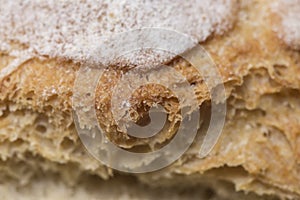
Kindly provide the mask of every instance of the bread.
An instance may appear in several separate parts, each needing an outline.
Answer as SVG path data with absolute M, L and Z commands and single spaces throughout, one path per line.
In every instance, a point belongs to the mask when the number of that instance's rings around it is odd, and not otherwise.
M 80 1 L 20 1 L 6 2 L 2 0 L 0 8 L 0 169 L 2 180 L 2 188 L 15 188 L 3 196 L 8 199 L 22 197 L 25 193 L 30 199 L 40 195 L 50 198 L 59 198 L 63 199 L 72 197 L 125 199 L 128 194 L 124 192 L 119 196 L 105 192 L 112 187 L 123 187 L 138 198 L 156 198 L 149 191 L 164 191 L 166 196 L 171 195 L 180 197 L 177 187 L 190 191 L 185 197 L 191 199 L 194 195 L 202 193 L 202 188 L 208 187 L 217 192 L 215 198 L 223 199 L 230 198 L 228 194 L 241 198 L 258 199 L 258 195 L 267 195 L 260 198 L 273 198 L 273 195 L 280 198 L 300 199 L 300 151 L 299 118 L 300 106 L 298 102 L 300 83 L 299 71 L 300 59 L 299 47 L 300 41 L 299 28 L 300 4 L 298 0 L 257 1 L 253 0 L 240 1 L 228 0 L 199 1 L 181 2 L 157 2 L 139 1 L 135 3 Z M 89 154 L 77 134 L 72 113 L 73 86 L 78 72 L 85 64 L 96 65 L 101 61 L 95 52 L 99 48 L 97 42 L 103 35 L 107 35 L 145 26 L 167 27 L 193 36 L 205 49 L 210 55 L 220 73 L 226 92 L 226 121 L 219 140 L 210 153 L 204 158 L 199 157 L 198 149 L 193 146 L 173 164 L 161 170 L 143 174 L 133 174 L 134 178 L 122 178 L 124 174 L 104 165 Z M 158 97 L 161 104 L 169 107 L 169 119 L 172 129 L 171 134 L 165 132 L 151 140 L 143 140 L 130 137 L 115 128 L 109 105 L 113 86 L 123 72 L 132 68 L 115 65 L 107 69 L 105 78 L 100 79 L 96 92 L 97 120 L 106 129 L 110 140 L 128 150 L 137 151 L 152 150 L 172 138 L 176 132 L 177 124 L 178 101 L 168 93 L 160 93 L 161 89 L 150 85 L 145 89 L 148 93 L 137 92 L 136 99 L 146 98 L 152 100 Z M 180 57 L 168 59 L 167 65 L 182 72 L 189 82 L 193 82 L 200 108 L 209 108 L 211 98 L 201 76 L 196 75 L 188 62 Z M 104 197 L 96 191 L 89 193 L 90 183 L 96 178 L 89 175 L 94 175 L 107 181 L 96 180 L 102 185 Z M 51 194 L 40 194 L 40 188 L 66 188 L 55 197 Z M 236 191 L 254 192 L 247 195 L 233 191 L 224 181 L 233 183 Z M 136 112 L 136 118 L 143 116 L 144 112 Z M 148 189 L 143 184 L 159 189 Z M 52 184 L 58 179 L 61 185 Z M 131 188 L 132 179 L 137 179 Z M 18 186 L 24 189 L 14 189 Z M 77 189 L 72 190 L 70 185 Z

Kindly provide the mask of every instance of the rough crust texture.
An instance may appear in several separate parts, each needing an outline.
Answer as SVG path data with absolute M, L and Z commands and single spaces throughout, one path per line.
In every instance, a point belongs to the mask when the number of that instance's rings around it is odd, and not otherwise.
M 300 53 L 290 39 L 287 43 L 272 27 L 281 27 L 280 15 L 274 11 L 272 5 L 273 1 L 252 1 L 239 1 L 239 8 L 233 28 L 222 35 L 213 35 L 202 44 L 209 51 L 217 65 L 223 78 L 227 94 L 227 103 L 228 109 L 226 123 L 220 140 L 209 156 L 204 159 L 199 159 L 193 147 L 179 160 L 171 166 L 163 170 L 149 174 L 135 175 L 139 181 L 152 185 L 168 187 L 183 184 L 189 186 L 206 183 L 217 191 L 221 186 L 209 184 L 210 180 L 226 180 L 235 184 L 235 190 L 251 191 L 261 195 L 265 194 L 294 199 L 300 199 L 300 105 L 299 101 L 300 93 Z M 38 176 L 39 172 L 59 174 L 61 179 L 69 183 L 75 183 L 87 174 L 97 175 L 104 179 L 112 178 L 116 172 L 102 165 L 93 159 L 86 153 L 77 136 L 74 126 L 71 113 L 71 101 L 73 81 L 81 64 L 58 56 L 52 57 L 39 55 L 13 64 L 18 67 L 10 73 L 0 73 L 0 170 L 4 180 L 13 178 L 24 184 L 34 185 L 32 177 Z M 209 99 L 202 86 L 201 78 L 192 76 L 188 71 L 188 63 L 177 58 L 170 65 L 180 69 L 194 80 L 196 86 L 199 90 L 199 98 L 203 100 L 203 106 Z M 0 54 L 0 68 L 1 72 L 13 62 L 19 56 L 3 50 Z M 23 44 L 12 40 L 10 46 L 19 51 L 27 47 Z M 140 142 L 130 140 L 126 145 L 129 149 Z M 109 72 L 115 72 L 120 69 L 110 68 Z

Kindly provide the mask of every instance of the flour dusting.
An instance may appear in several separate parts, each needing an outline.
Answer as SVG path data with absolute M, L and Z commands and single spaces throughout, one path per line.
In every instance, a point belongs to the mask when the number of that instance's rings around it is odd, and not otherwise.
M 0 51 L 5 51 L 10 54 L 14 48 L 10 45 L 17 43 L 27 48 L 22 48 L 21 53 L 26 52 L 26 54 L 30 53 L 34 56 L 60 57 L 80 62 L 88 60 L 95 62 L 100 61 L 96 54 L 99 43 L 103 38 L 113 34 L 140 28 L 151 27 L 161 28 L 174 30 L 188 35 L 192 37 L 197 41 L 203 41 L 208 38 L 211 34 L 222 34 L 232 26 L 237 8 L 237 4 L 236 0 L 196 0 L 182 1 L 166 0 L 162 1 L 158 0 L 139 0 L 135 1 L 127 0 L 60 0 L 56 1 L 36 0 L 14 0 L 12 1 L 0 0 Z

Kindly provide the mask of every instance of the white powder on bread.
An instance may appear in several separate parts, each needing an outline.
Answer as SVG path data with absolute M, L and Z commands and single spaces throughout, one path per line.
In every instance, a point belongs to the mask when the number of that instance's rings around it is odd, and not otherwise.
M 238 5 L 236 0 L 191 0 L 187 1 L 171 0 L 139 0 L 135 1 L 127 0 L 39 0 L 16 0 L 10 1 L 4 0 L 0 0 L 0 51 L 5 51 L 10 54 L 17 49 L 10 45 L 21 44 L 22 48 L 18 54 L 31 54 L 34 56 L 40 56 L 57 57 L 69 59 L 79 62 L 90 60 L 94 62 L 100 61 L 95 52 L 99 46 L 99 42 L 103 37 L 133 29 L 148 27 L 154 27 L 174 30 L 188 35 L 192 37 L 197 41 L 204 41 L 212 34 L 221 34 L 230 28 L 234 21 L 236 12 Z M 145 63 L 153 60 L 145 57 Z M 5 75 L 11 70 L 5 69 Z M 10 67 L 12 72 L 16 67 Z
M 279 38 L 282 38 L 285 43 L 292 48 L 297 49 L 295 50 L 300 50 L 300 0 L 278 0 L 273 3 L 272 7 L 274 12 L 279 16 L 281 21 L 276 28 Z

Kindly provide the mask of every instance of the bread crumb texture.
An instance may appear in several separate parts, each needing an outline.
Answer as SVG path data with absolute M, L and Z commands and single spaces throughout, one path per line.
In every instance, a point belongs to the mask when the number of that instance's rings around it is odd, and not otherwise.
M 118 173 L 92 158 L 83 147 L 77 135 L 72 118 L 72 107 L 71 103 L 73 83 L 82 61 L 97 59 L 90 53 L 98 46 L 92 42 L 101 36 L 145 26 L 168 27 L 191 35 L 199 41 L 211 55 L 222 76 L 226 90 L 227 110 L 226 122 L 220 139 L 211 153 L 204 159 L 199 159 L 197 149 L 192 146 L 177 162 L 162 170 L 147 174 L 139 174 L 133 175 L 138 182 L 149 186 L 165 188 L 167 194 L 180 196 L 175 188 L 179 185 L 201 188 L 208 185 L 217 193 L 219 199 L 234 199 L 233 195 L 242 195 L 226 188 L 224 181 L 233 183 L 236 191 L 254 192 L 258 195 L 275 195 L 281 198 L 300 199 L 300 72 L 299 29 L 295 28 L 300 22 L 287 19 L 292 15 L 299 18 L 299 1 L 248 0 L 244 1 L 216 0 L 210 1 L 160 1 L 117 1 L 96 3 L 92 1 L 0 1 L 0 168 L 1 181 L 0 190 L 23 196 L 27 194 L 46 195 L 41 193 L 42 187 L 60 191 L 62 186 L 67 188 L 61 194 L 61 198 L 79 197 L 101 197 L 96 191 L 90 192 L 82 178 L 92 175 L 106 180 L 101 188 L 107 188 L 106 184 L 122 188 L 131 181 L 115 179 Z M 169 140 L 173 136 L 165 132 L 150 140 L 138 140 L 118 131 L 110 120 L 111 113 L 107 105 L 111 97 L 113 83 L 118 81 L 125 68 L 118 68 L 111 66 L 100 81 L 97 90 L 97 116 L 101 125 L 106 127 L 111 140 L 130 150 L 140 147 L 153 149 Z M 193 83 L 201 109 L 209 108 L 210 97 L 201 76 L 195 75 L 189 63 L 180 58 L 175 58 L 169 64 L 187 77 L 188 81 Z M 159 94 L 159 88 L 149 86 L 147 95 L 137 91 L 135 100 L 137 109 L 143 106 L 139 100 L 142 96 L 150 101 L 161 95 L 160 101 L 169 109 L 168 119 L 172 130 L 176 128 L 176 117 L 177 101 L 169 93 Z M 130 198 L 141 197 L 139 191 L 144 191 L 145 198 L 154 199 L 144 185 L 139 185 L 140 190 L 133 188 Z M 59 177 L 59 181 L 53 181 L 54 175 L 44 179 L 38 179 L 35 177 L 53 173 Z M 283 5 L 287 7 L 281 12 L 274 12 L 274 4 Z M 259 199 L 254 195 L 237 196 L 237 199 Z M 64 183 L 77 185 L 78 190 L 72 190 Z M 15 190 L 15 185 L 22 185 L 20 190 Z M 199 194 L 190 191 L 188 195 Z M 274 27 L 282 27 L 275 31 Z M 225 191 L 231 191 L 231 196 Z

